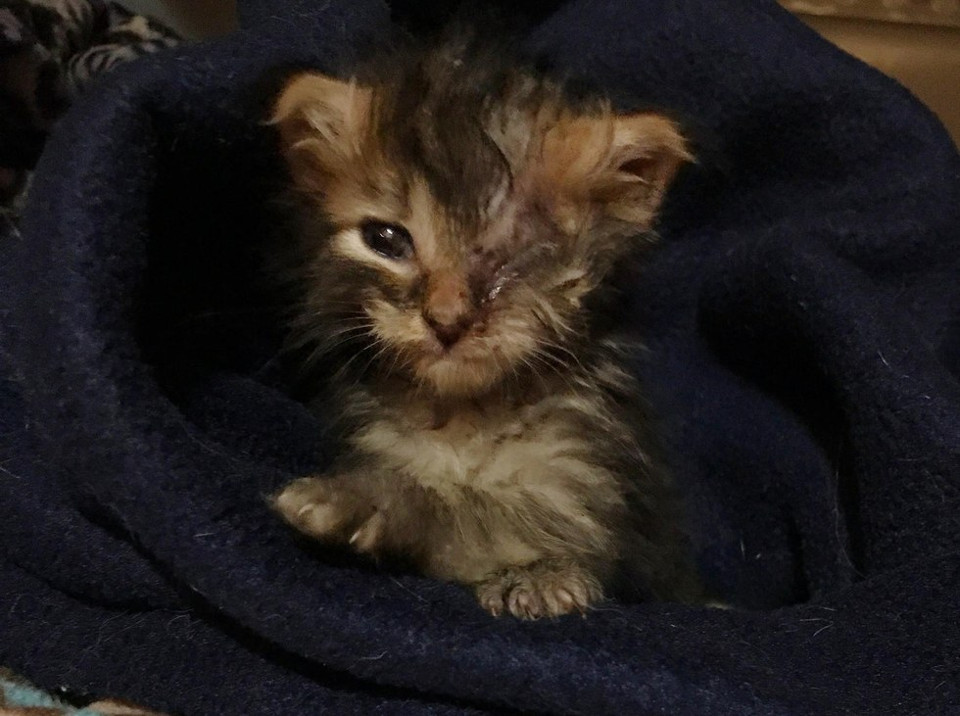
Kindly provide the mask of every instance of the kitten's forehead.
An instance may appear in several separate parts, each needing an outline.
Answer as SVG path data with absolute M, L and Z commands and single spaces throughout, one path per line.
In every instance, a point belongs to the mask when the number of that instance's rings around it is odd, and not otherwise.
M 429 197 L 448 218 L 463 227 L 476 229 L 499 204 L 510 182 L 509 168 L 497 147 L 483 130 L 474 123 L 464 121 L 447 123 L 443 118 L 434 116 L 428 121 L 410 124 L 392 133 L 385 145 L 385 153 L 397 166 L 398 170 L 416 177 L 427 187 Z M 421 197 L 411 196 L 411 204 Z
M 476 231 L 501 207 L 530 140 L 533 118 L 544 104 L 556 103 L 555 86 L 532 79 L 527 75 L 507 66 L 464 60 L 448 52 L 438 52 L 397 67 L 394 72 L 374 83 L 373 90 L 371 138 L 378 145 L 377 152 L 404 174 L 421 177 L 429 188 L 430 195 L 442 208 L 444 213 L 462 226 Z

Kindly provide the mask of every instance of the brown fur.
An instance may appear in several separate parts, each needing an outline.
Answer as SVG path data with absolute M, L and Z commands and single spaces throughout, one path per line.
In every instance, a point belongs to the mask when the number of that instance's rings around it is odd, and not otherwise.
M 638 386 L 620 364 L 624 341 L 599 327 L 590 302 L 607 290 L 610 270 L 644 252 L 662 195 L 689 152 L 673 121 L 656 114 L 617 115 L 606 102 L 574 105 L 556 85 L 521 72 L 487 66 L 454 44 L 396 63 L 396 68 L 375 77 L 343 81 L 308 72 L 290 80 L 276 101 L 273 117 L 304 217 L 291 276 L 301 295 L 291 333 L 331 370 L 320 404 L 338 412 L 345 449 L 328 474 L 295 481 L 275 498 L 276 510 L 306 534 L 374 556 L 402 556 L 428 575 L 473 585 L 486 609 L 529 618 L 585 609 L 621 578 L 641 582 L 645 593 L 661 598 L 696 599 L 700 593 L 678 527 L 676 503 L 653 457 Z M 363 226 L 371 220 L 407 229 L 413 252 L 399 259 L 377 253 L 364 240 Z

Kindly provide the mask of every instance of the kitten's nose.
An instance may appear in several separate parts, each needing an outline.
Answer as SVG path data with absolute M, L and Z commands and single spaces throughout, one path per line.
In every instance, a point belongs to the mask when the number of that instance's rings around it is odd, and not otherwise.
M 427 317 L 426 320 L 433 330 L 437 338 L 444 347 L 448 348 L 455 344 L 462 336 L 468 326 L 458 323 L 450 325 L 440 324 Z
M 438 340 L 447 348 L 458 342 L 473 322 L 474 310 L 468 285 L 464 279 L 453 274 L 445 273 L 430 277 L 423 309 L 423 318 L 434 332 Z

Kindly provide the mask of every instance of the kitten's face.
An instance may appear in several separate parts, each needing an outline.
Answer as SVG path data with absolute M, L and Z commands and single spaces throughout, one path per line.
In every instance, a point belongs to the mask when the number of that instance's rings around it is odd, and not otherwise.
M 577 358 L 571 353 L 586 324 L 582 300 L 601 282 L 612 263 L 641 244 L 666 187 L 681 162 L 689 158 L 682 139 L 669 119 L 649 114 L 618 117 L 606 110 L 585 116 L 565 109 L 552 89 L 523 79 L 496 101 L 481 101 L 473 108 L 462 97 L 426 90 L 412 103 L 398 87 L 365 88 L 310 73 L 293 79 L 278 99 L 275 116 L 296 188 L 306 199 L 314 220 L 304 235 L 301 280 L 306 282 L 306 301 L 297 328 L 305 339 L 329 346 L 342 339 L 357 347 L 359 364 L 407 377 L 439 396 L 475 397 L 509 380 L 522 381 L 529 371 L 549 371 Z
M 574 256 L 562 235 L 506 187 L 483 206 L 474 221 L 464 222 L 446 212 L 423 179 L 414 177 L 394 201 L 363 195 L 371 189 L 363 185 L 341 186 L 338 190 L 352 195 L 348 204 L 358 210 L 340 214 L 324 208 L 336 228 L 319 259 L 343 270 L 343 277 L 326 276 L 329 283 L 347 280 L 363 318 L 369 321 L 372 334 L 384 349 L 383 359 L 393 368 L 408 372 L 414 379 L 442 395 L 475 395 L 549 358 L 562 346 L 569 331 L 577 330 L 575 315 L 593 279 L 588 266 Z

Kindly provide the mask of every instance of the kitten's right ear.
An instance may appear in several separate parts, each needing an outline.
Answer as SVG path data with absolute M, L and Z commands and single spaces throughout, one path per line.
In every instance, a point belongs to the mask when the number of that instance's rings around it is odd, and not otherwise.
M 322 191 L 329 178 L 349 170 L 359 155 L 361 139 L 369 117 L 372 93 L 370 89 L 315 73 L 304 73 L 296 76 L 288 82 L 278 97 L 269 123 L 277 127 L 280 135 L 282 149 L 297 187 L 306 192 Z

